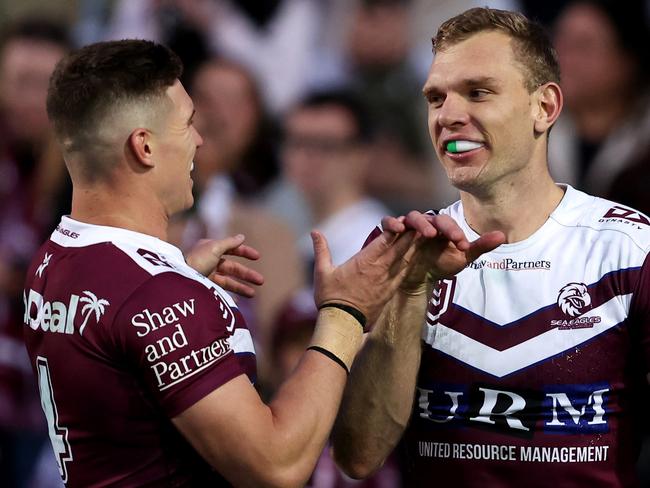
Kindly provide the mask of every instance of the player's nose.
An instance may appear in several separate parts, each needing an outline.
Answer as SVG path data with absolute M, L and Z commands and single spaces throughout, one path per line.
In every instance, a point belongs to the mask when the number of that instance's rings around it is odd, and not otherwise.
M 443 102 L 437 112 L 438 120 L 438 124 L 443 127 L 451 127 L 457 125 L 462 125 L 468 123 L 469 119 L 468 107 L 466 101 L 461 97 L 457 95 L 448 95 Z
M 199 147 L 204 144 L 202 143 L 204 142 L 202 137 L 198 130 L 194 127 L 193 126 L 194 134 L 194 140 L 196 147 Z

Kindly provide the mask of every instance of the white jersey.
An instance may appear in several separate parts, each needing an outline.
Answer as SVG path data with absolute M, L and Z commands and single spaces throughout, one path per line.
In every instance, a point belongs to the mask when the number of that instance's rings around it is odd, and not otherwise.
M 408 486 L 429 486 L 428 473 L 436 473 L 436 478 L 462 486 L 634 486 L 634 465 L 638 452 L 634 420 L 650 361 L 650 219 L 638 212 L 606 200 L 589 196 L 568 186 L 561 202 L 542 227 L 524 241 L 503 245 L 479 258 L 452 279 L 440 282 L 433 291 L 423 332 L 423 352 L 412 418 L 402 444 L 407 454 Z M 466 224 L 461 201 L 441 211 L 455 219 L 471 242 L 479 236 Z

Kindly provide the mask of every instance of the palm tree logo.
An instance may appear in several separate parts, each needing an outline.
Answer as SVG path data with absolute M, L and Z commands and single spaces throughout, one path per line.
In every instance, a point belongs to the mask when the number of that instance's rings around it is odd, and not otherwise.
M 79 301 L 86 304 L 82 308 L 82 315 L 85 315 L 84 320 L 79 329 L 80 334 L 82 335 L 86 325 L 91 315 L 94 313 L 97 322 L 98 324 L 100 318 L 105 312 L 105 307 L 111 304 L 107 300 L 98 298 L 95 294 L 89 291 L 85 291 L 82 293 L 86 296 L 80 298 Z

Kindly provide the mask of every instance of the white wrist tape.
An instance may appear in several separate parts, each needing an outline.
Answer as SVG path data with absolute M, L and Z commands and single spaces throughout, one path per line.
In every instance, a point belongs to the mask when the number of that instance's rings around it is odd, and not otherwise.
M 310 348 L 320 349 L 328 352 L 339 360 L 346 369 L 349 372 L 355 357 L 361 346 L 363 338 L 363 330 L 358 320 L 350 314 L 338 308 L 329 307 L 320 309 L 315 330 L 310 344 Z

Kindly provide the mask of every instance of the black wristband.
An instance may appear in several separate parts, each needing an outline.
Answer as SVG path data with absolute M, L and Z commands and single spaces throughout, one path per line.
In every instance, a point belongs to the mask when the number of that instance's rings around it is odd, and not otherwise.
M 317 346 L 311 346 L 306 349 L 309 350 L 313 350 L 318 352 L 326 356 L 341 366 L 346 372 L 349 375 L 350 372 L 344 362 L 333 353 L 321 347 Z
M 356 319 L 364 331 L 365 331 L 366 324 L 367 320 L 364 314 L 359 310 L 351 306 L 343 304 L 331 302 L 332 303 L 326 303 L 320 306 L 319 310 L 330 307 L 337 308 L 346 312 Z

